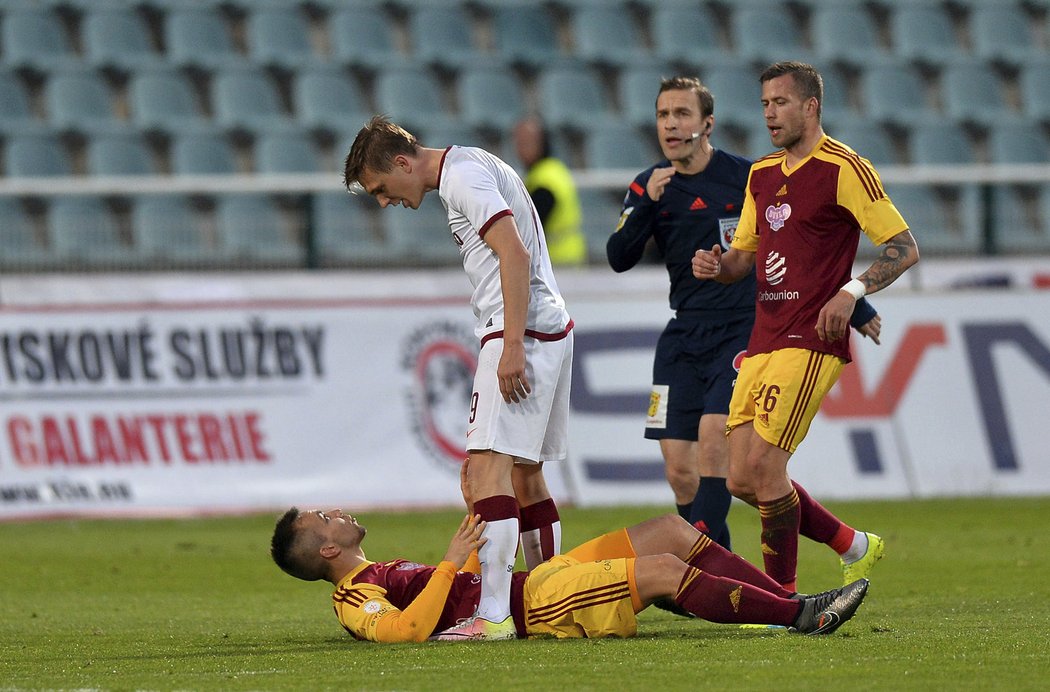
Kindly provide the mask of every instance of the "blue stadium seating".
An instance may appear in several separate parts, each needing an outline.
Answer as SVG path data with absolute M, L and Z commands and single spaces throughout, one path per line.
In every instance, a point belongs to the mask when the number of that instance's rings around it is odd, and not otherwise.
M 171 169 L 173 173 L 184 175 L 230 175 L 238 172 L 237 154 L 229 138 L 222 132 L 211 130 L 181 132 L 173 137 L 170 148 Z
M 348 130 L 355 130 L 372 116 L 366 98 L 356 80 L 339 66 L 315 66 L 297 71 L 294 81 L 294 101 L 296 105 L 298 121 L 303 125 L 314 130 L 333 134 Z
M 4 135 L 40 133 L 44 127 L 44 123 L 34 115 L 28 91 L 19 77 L 12 71 L 0 71 L 0 134 Z
M 3 47 L 3 65 L 9 68 L 22 69 L 45 74 L 54 69 L 71 66 L 76 63 L 72 43 L 57 13 L 45 7 L 20 6 L 6 10 L 0 23 L 0 43 Z
M 590 63 L 622 66 L 648 58 L 641 32 L 633 20 L 632 14 L 618 1 L 600 4 L 578 6 L 573 13 L 572 22 L 576 56 Z
M 199 129 L 208 123 L 192 82 L 187 75 L 172 67 L 161 67 L 156 69 L 138 68 L 130 77 L 127 94 L 131 123 L 143 131 L 170 134 L 187 130 Z
M 132 215 L 133 254 L 137 263 L 143 266 L 210 267 L 216 264 L 215 252 L 205 238 L 201 222 L 192 202 L 187 196 L 174 194 L 137 195 L 133 200 Z
M 10 137 L 6 143 L 5 159 L 6 163 L 6 175 L 14 177 L 50 177 L 71 175 L 73 171 L 72 163 L 65 146 L 57 136 L 50 134 L 37 134 L 35 135 L 22 135 Z
M 143 16 L 131 9 L 94 8 L 84 16 L 81 28 L 85 59 L 93 68 L 112 69 L 125 73 L 131 73 L 141 69 L 163 65 L 167 62 L 154 48 L 149 28 Z
M 549 127 L 564 127 L 582 130 L 601 127 L 615 120 L 612 103 L 604 88 L 604 83 L 594 71 L 581 66 L 562 65 L 544 70 L 538 78 L 537 86 L 543 116 Z
M 305 258 L 304 246 L 292 239 L 284 225 L 284 218 L 275 201 L 266 194 L 224 194 L 216 200 L 216 214 L 218 241 L 217 256 L 229 263 L 253 266 L 301 266 Z
M 510 129 L 525 113 L 524 89 L 520 81 L 511 69 L 499 66 L 481 66 L 466 69 L 460 74 L 457 84 L 461 116 L 465 124 L 475 128 L 498 132 Z
M 50 232 L 50 246 L 57 259 L 73 265 L 91 269 L 120 267 L 129 264 L 132 258 L 130 249 L 123 241 L 115 216 L 105 201 L 98 197 L 86 196 L 58 197 L 50 201 L 48 212 Z
M 88 140 L 87 149 L 87 170 L 89 174 L 113 176 L 134 176 L 157 175 L 159 171 L 149 146 L 142 134 L 130 131 L 116 134 L 97 135 Z
M 86 134 L 111 132 L 121 126 L 114 107 L 115 101 L 113 91 L 102 74 L 92 69 L 72 68 L 65 70 L 52 72 L 43 87 L 49 124 L 58 131 L 82 133 Z
M 290 70 L 296 70 L 316 63 L 319 59 L 314 53 L 310 35 L 310 28 L 305 14 L 296 7 L 290 4 L 286 6 L 263 6 L 251 9 L 247 17 L 248 55 L 255 64 Z
M 521 3 L 492 7 L 492 20 L 493 42 L 498 55 L 511 64 L 534 70 L 550 64 L 562 56 L 558 45 L 556 24 L 553 17 L 544 6 Z

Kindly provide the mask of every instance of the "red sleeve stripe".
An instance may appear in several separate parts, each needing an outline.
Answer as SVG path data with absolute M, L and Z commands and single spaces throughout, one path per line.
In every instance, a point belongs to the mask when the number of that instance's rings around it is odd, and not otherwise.
M 567 325 L 561 332 L 555 333 L 546 333 L 528 329 L 525 330 L 525 336 L 534 338 L 541 341 L 557 341 L 565 338 L 574 327 L 574 321 L 570 319 Z M 490 340 L 496 338 L 502 338 L 504 334 L 503 330 L 489 333 L 482 337 L 481 342 L 482 346 Z
M 629 187 L 631 191 L 640 196 L 645 194 L 645 190 L 637 181 L 632 181 Z
M 864 164 L 856 153 L 844 148 L 841 144 L 827 140 L 821 149 L 848 162 L 854 170 L 872 201 L 882 198 L 885 194 L 876 176 L 870 166 Z
M 506 209 L 492 216 L 489 220 L 485 222 L 479 231 L 479 235 L 483 240 L 486 233 L 495 222 L 501 218 L 512 214 L 511 209 Z

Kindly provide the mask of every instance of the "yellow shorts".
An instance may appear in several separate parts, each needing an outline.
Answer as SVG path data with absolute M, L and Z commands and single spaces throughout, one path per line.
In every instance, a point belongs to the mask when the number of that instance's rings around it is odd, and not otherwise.
M 838 379 L 845 362 L 840 357 L 804 349 L 783 349 L 746 357 L 741 365 L 730 406 L 727 422 L 727 433 L 739 425 L 752 422 L 757 433 L 770 444 L 793 453 L 806 435 L 824 397 Z
M 631 594 L 634 569 L 634 558 L 622 558 L 582 562 L 569 555 L 559 555 L 543 563 L 533 570 L 524 585 L 524 596 L 526 627 L 529 637 L 581 638 L 630 637 L 636 635 L 637 623 Z

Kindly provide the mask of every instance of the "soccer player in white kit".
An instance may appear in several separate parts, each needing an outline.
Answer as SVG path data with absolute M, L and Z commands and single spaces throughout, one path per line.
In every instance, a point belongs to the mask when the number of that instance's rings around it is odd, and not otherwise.
M 466 437 L 468 456 L 467 478 L 475 498 L 475 512 L 486 522 L 485 543 L 479 552 L 483 590 L 476 615 L 456 628 L 477 639 L 514 639 L 515 631 L 510 612 L 510 585 L 519 537 L 529 569 L 560 552 L 560 520 L 542 473 L 543 462 L 562 460 L 567 456 L 567 427 L 573 343 L 572 324 L 553 274 L 542 226 L 523 181 L 504 161 L 479 148 L 453 146 L 443 149 L 423 147 L 412 134 L 383 116 L 375 116 L 357 135 L 344 164 L 344 183 L 351 192 L 361 187 L 384 207 L 397 204 L 417 210 L 427 192 L 437 190 L 448 215 L 449 228 L 473 288 L 471 303 L 477 320 L 476 333 L 481 345 L 470 404 Z

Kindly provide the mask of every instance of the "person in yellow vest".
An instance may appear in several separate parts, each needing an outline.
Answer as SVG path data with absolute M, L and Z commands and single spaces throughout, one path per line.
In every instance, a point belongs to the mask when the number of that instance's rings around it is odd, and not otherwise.
M 526 117 L 516 125 L 513 133 L 517 156 L 526 168 L 524 182 L 535 206 L 545 233 L 550 259 L 554 265 L 584 265 L 587 260 L 586 239 L 581 230 L 582 212 L 575 184 L 566 164 L 551 154 L 548 136 L 541 122 L 536 117 Z

